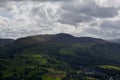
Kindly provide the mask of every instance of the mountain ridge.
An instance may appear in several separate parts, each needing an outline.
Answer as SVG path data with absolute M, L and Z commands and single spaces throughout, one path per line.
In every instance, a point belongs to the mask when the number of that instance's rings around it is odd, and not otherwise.
M 118 44 L 113 43 L 105 41 L 105 40 L 95 38 L 87 37 L 75 37 L 71 35 L 67 34 L 66 34 L 60 33 L 62 34 L 50 35 L 44 35 L 30 36 L 22 38 L 20 38 L 11 43 L 6 46 L 5 47 L 2 52 L 9 54 L 18 54 L 31 53 L 35 53 L 45 55 L 50 55 L 57 56 L 62 59 L 66 61 L 66 60 L 71 62 L 82 64 L 97 64 L 110 62 L 111 63 L 120 63 L 120 58 L 119 60 L 120 54 L 120 45 Z M 67 59 L 68 57 L 69 61 Z
M 107 42 L 105 40 L 96 38 L 88 37 L 76 37 L 69 34 L 64 33 L 61 33 L 57 34 L 50 34 L 52 35 L 48 34 L 43 35 L 29 36 L 21 38 L 18 38 L 17 41 L 25 39 L 32 39 L 37 40 L 43 42 L 48 41 L 52 42 L 56 42 L 59 41 L 57 42 L 61 41 L 59 42 L 64 41 L 62 42 L 66 41 L 64 42 L 70 42 L 68 41 L 72 42 L 76 42 L 74 43 L 81 42 L 88 42 L 86 41 L 90 42 L 88 41 L 93 42 L 98 42 L 96 41 L 100 42 L 98 41 L 103 42 Z

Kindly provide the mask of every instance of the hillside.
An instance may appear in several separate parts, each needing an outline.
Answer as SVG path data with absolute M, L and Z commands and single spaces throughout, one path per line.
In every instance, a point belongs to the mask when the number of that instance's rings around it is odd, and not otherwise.
M 19 80 L 23 79 L 28 80 L 32 79 L 39 80 L 94 80 L 102 80 L 107 79 L 107 80 L 112 76 L 115 80 L 117 74 L 120 74 L 120 49 L 120 45 L 118 44 L 105 41 L 105 40 L 88 37 L 76 37 L 69 34 L 61 33 L 60 34 L 48 35 L 42 35 L 23 37 L 25 38 L 20 38 L 7 45 L 3 47 L 1 52 L 0 53 L 2 53 L 0 60 L 2 73 L 2 78 L 10 80 L 11 79 Z M 10 72 L 12 73 L 10 75 L 9 71 Z M 18 76 L 16 77 L 13 76 Z
M 14 41 L 13 39 L 4 39 L 0 38 L 0 46 L 4 46 Z
M 4 39 L 0 38 L 0 54 L 1 54 L 3 50 L 3 46 L 4 47 L 9 44 L 15 41 L 13 40 L 15 39 Z
M 110 42 L 119 43 L 120 43 L 120 39 L 112 39 L 114 40 L 109 40 Z
M 112 63 L 120 63 L 120 58 L 119 60 L 120 54 L 120 46 L 118 44 L 107 42 L 101 39 L 92 38 L 88 37 L 75 37 L 71 35 L 62 33 L 61 34 L 51 35 L 45 35 L 31 36 L 23 38 L 18 39 L 14 41 L 14 42 L 9 45 L 7 45 L 5 49 L 5 53 L 11 54 L 15 53 L 20 54 L 29 53 L 33 53 L 44 54 L 57 56 L 63 58 L 63 60 L 65 60 L 67 59 L 63 57 L 67 57 L 68 61 L 72 61 L 73 63 L 84 64 L 95 64 L 111 62 Z

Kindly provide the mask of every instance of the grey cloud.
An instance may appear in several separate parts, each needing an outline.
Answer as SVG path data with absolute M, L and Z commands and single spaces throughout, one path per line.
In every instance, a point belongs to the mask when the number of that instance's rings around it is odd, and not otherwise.
M 94 0 L 86 0 L 82 3 L 78 3 L 75 1 L 68 2 L 67 4 L 65 3 L 62 4 L 61 7 L 62 12 L 61 17 L 61 19 L 59 20 L 61 23 L 72 24 L 74 25 L 75 24 L 83 22 L 88 22 L 94 20 L 93 18 L 111 18 L 117 16 L 118 14 L 119 9 L 114 7 L 101 7 L 96 4 Z
M 73 1 L 71 0 L 0 0 L 1 2 L 12 1 L 33 1 L 44 2 L 48 2 L 48 1 L 52 2 L 56 2 L 67 1 Z
M 98 26 L 100 25 L 96 22 L 91 22 L 93 23 L 88 24 L 93 27 Z
M 100 38 L 107 39 L 111 39 L 120 38 L 120 33 L 118 28 L 118 30 L 116 29 L 112 30 L 108 28 L 107 29 L 103 28 L 104 29 L 100 28 L 98 29 L 90 27 L 90 28 L 85 29 L 83 33 L 85 34 L 83 35 L 88 35 L 88 36 Z
M 100 7 L 96 6 L 96 7 L 92 9 L 90 8 L 83 8 L 81 9 L 81 13 L 95 17 L 101 18 L 105 18 L 114 17 L 118 15 L 118 9 L 113 7 Z M 86 7 L 87 7 L 87 6 L 86 5 Z
M 113 29 L 120 30 L 120 21 L 114 21 L 106 20 L 108 21 L 103 21 L 103 24 L 102 22 L 100 26 L 102 27 L 100 28 L 104 28 L 107 29 L 105 28 L 109 29 Z
M 67 0 L 30 0 L 33 1 L 38 1 L 42 2 L 40 1 L 44 2 L 49 1 L 56 2 L 65 1 L 69 1 Z M 71 1 L 72 0 L 70 0 L 70 1 Z
M 33 20 L 34 18 L 34 20 L 36 24 L 36 26 L 41 27 L 50 27 L 53 23 L 55 18 L 56 18 L 55 14 L 54 17 L 52 13 L 54 11 L 51 9 L 46 9 L 45 11 L 44 6 L 41 7 L 35 7 L 31 9 L 30 15 Z M 36 18 L 36 16 L 37 16 L 37 17 Z
M 68 13 L 63 14 L 61 17 L 62 18 L 57 21 L 64 24 L 68 24 L 77 26 L 78 23 L 88 22 L 93 20 L 93 18 L 89 16 L 79 15 L 81 14 Z
M 101 6 L 97 5 L 97 2 L 96 4 L 94 0 L 88 0 L 90 1 L 85 0 L 84 3 L 82 3 L 76 4 L 78 3 L 74 4 L 70 3 L 71 4 L 63 4 L 61 8 L 65 11 L 72 12 L 73 13 L 77 13 L 87 15 L 94 17 L 105 18 L 113 17 L 117 15 L 118 15 L 118 10 L 120 9 L 113 7 L 99 7 Z
M 0 1 L 0 8 L 3 7 L 5 7 L 7 5 L 7 1 L 1 0 Z
M 109 39 L 120 38 L 120 21 L 118 20 L 115 21 L 111 20 L 105 20 L 99 25 L 101 26 L 97 26 L 97 24 L 94 25 L 97 27 L 90 26 L 89 28 L 85 29 L 83 33 L 90 35 L 94 35 L 95 37 Z

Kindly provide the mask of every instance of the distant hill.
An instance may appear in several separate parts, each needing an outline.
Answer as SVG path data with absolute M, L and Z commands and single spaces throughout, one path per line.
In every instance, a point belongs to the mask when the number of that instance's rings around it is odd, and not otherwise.
M 0 46 L 4 46 L 14 41 L 13 39 L 4 39 L 0 38 Z
M 35 53 L 45 55 L 51 55 L 56 56 L 61 59 L 68 62 L 68 63 L 75 64 L 82 64 L 86 65 L 97 64 L 114 63 L 118 64 L 119 62 L 120 64 L 120 45 L 113 43 L 108 42 L 101 39 L 99 39 L 88 37 L 75 37 L 69 34 L 61 33 L 60 34 L 52 35 L 44 35 L 30 36 L 22 38 L 20 38 L 16 40 L 10 44 L 5 47 L 3 52 L 9 54 L 20 54 L 31 53 Z
M 110 42 L 119 43 L 120 43 L 120 39 L 112 39 L 114 40 L 109 40 Z

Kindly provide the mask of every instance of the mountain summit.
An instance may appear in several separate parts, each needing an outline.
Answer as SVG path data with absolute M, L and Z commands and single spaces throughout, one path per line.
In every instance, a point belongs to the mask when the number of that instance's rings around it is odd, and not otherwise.
M 66 43 L 101 43 L 106 42 L 104 40 L 95 38 L 87 37 L 75 37 L 69 34 L 63 33 L 58 33 L 60 34 L 48 35 L 49 34 L 44 35 L 30 36 L 22 38 L 17 39 L 16 42 L 22 41 L 31 42 L 51 42 L 56 43 L 54 42 L 61 43 L 59 42 Z

